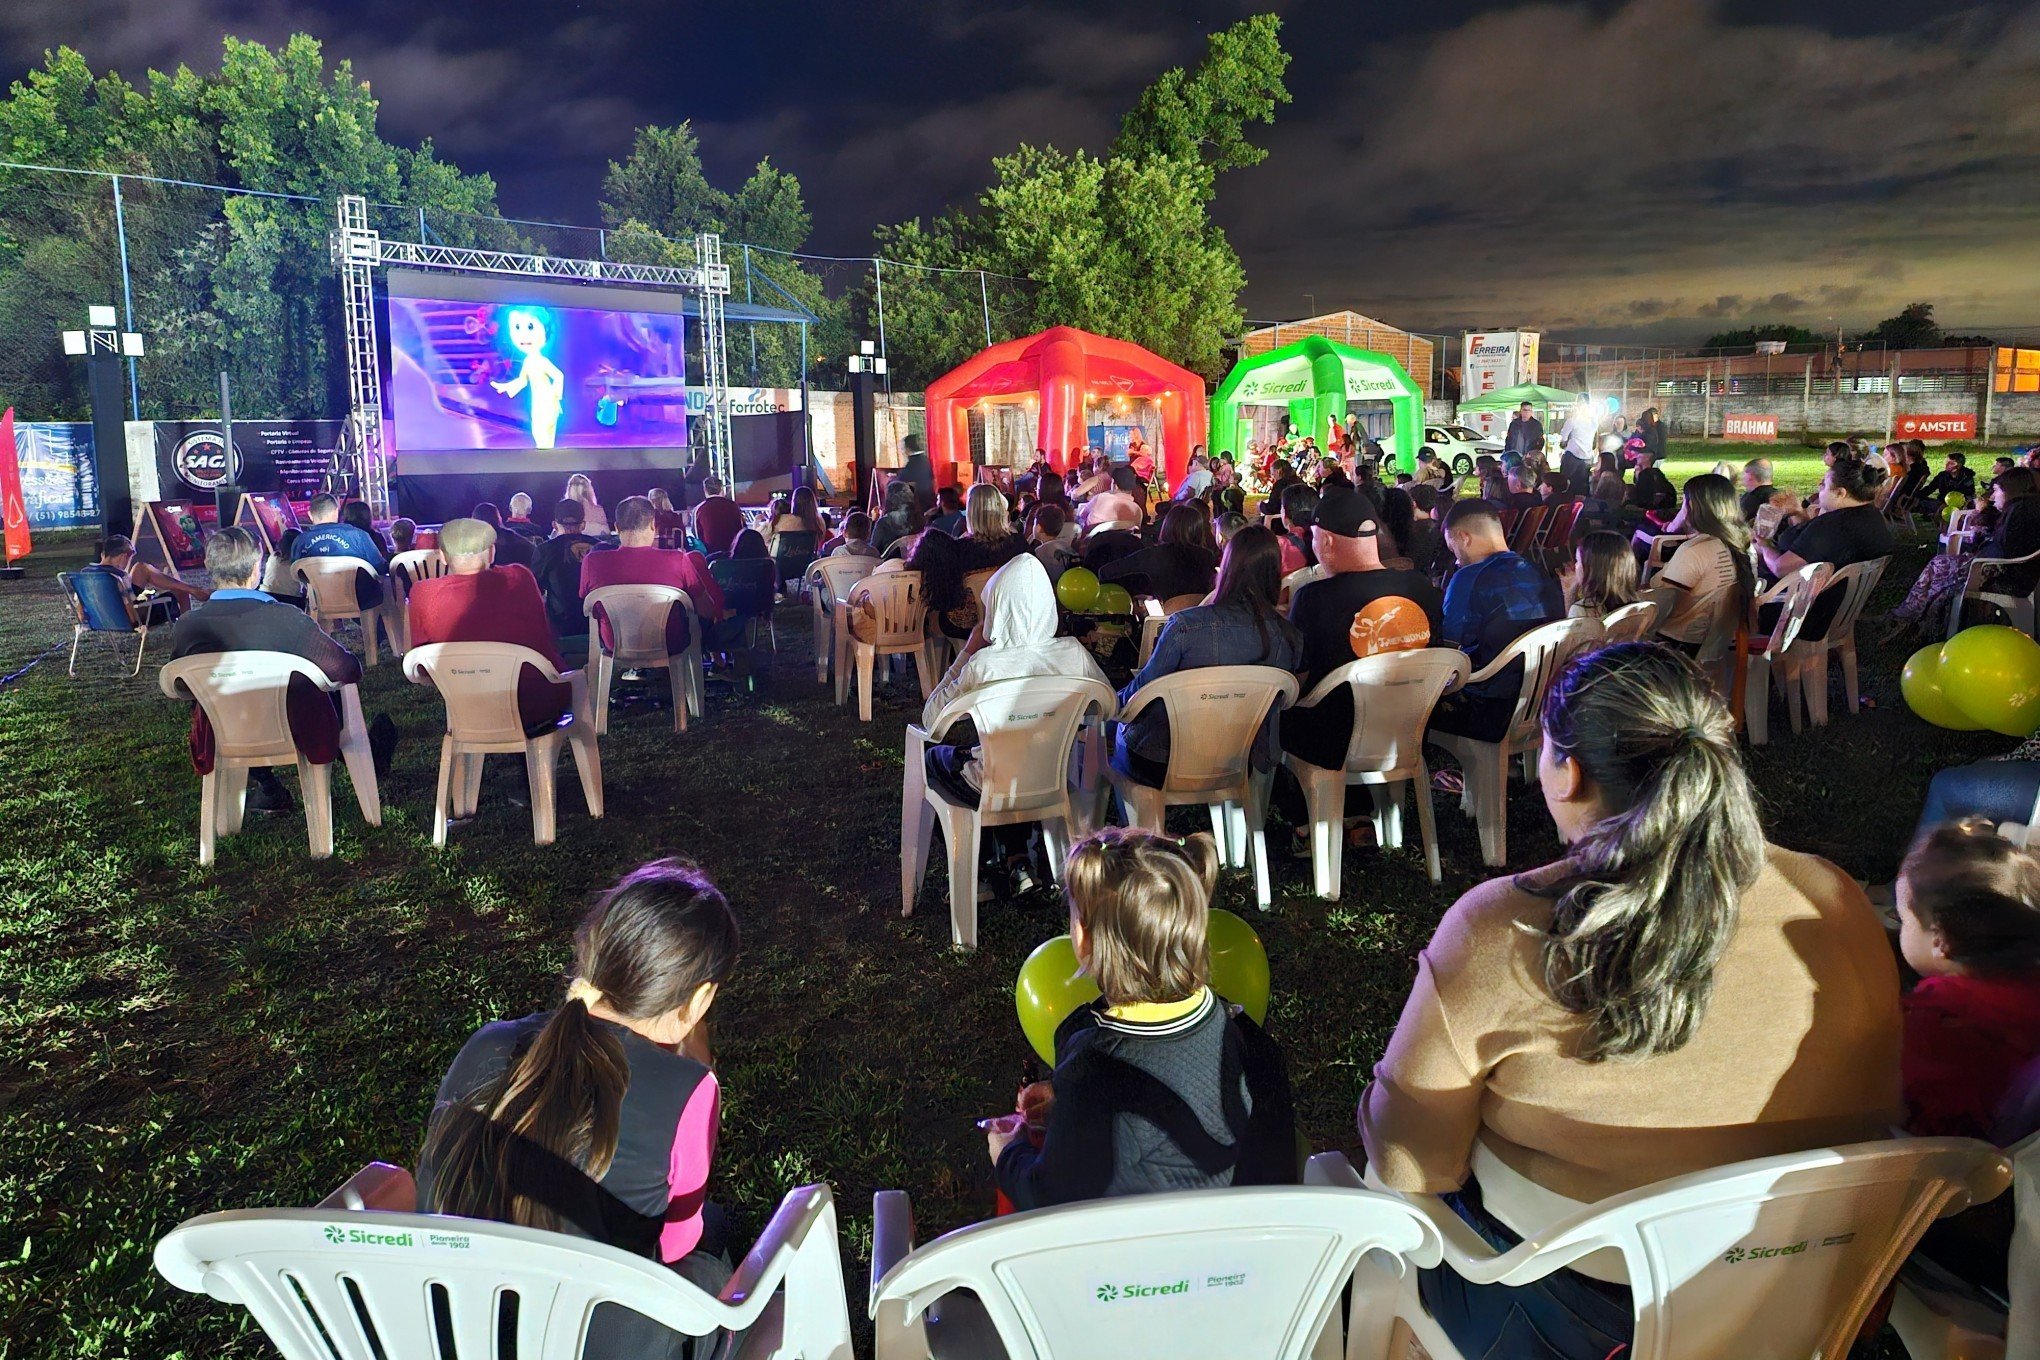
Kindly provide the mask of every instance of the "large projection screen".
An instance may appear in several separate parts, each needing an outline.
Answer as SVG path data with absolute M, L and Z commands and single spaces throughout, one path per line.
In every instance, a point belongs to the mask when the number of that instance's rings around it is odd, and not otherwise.
M 687 459 L 685 328 L 680 294 L 397 269 L 387 271 L 386 437 L 403 474 L 600 471 L 681 467 Z

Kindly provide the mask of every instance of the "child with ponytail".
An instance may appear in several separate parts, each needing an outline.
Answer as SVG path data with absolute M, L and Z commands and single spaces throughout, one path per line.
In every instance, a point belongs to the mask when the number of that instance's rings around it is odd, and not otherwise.
M 467 1041 L 441 1083 L 418 1168 L 419 1204 L 425 1211 L 496 1220 L 584 1236 L 659 1260 L 713 1292 L 730 1273 L 717 1214 L 706 1202 L 706 1189 L 719 1121 L 719 1090 L 707 1046 L 705 1019 L 736 958 L 740 934 L 732 909 L 708 877 L 688 860 L 666 859 L 637 867 L 591 908 L 575 936 L 574 973 L 560 1005 L 552 1011 L 487 1025 Z M 583 1360 L 626 1355 L 685 1356 L 690 1342 L 627 1310 L 604 1306 L 592 1322 Z

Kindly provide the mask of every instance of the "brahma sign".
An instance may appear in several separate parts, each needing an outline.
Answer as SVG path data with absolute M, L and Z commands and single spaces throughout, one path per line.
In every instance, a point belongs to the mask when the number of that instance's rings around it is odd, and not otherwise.
M 1779 417 L 1775 415 L 1730 414 L 1723 417 L 1722 435 L 1725 440 L 1774 442 L 1778 439 Z
M 1898 414 L 1894 428 L 1894 438 L 1911 439 L 1916 438 L 1926 442 L 1973 440 L 1976 436 L 1977 421 L 1974 414 Z

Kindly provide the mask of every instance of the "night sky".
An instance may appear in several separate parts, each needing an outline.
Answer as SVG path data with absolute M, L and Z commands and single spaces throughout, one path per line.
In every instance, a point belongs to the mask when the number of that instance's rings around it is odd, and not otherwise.
M 1586 4 L 1310 2 L 1280 5 L 1295 102 L 1255 135 L 1270 159 L 1222 180 L 1217 213 L 1248 268 L 1247 312 L 1264 320 L 1348 306 L 1416 330 L 1525 325 L 1568 337 L 1683 342 L 1750 320 L 1862 326 L 1922 298 L 1953 328 L 2040 326 L 2040 5 L 1956 5 L 1888 0 L 1647 0 Z M 594 224 L 605 163 L 626 154 L 635 125 L 693 119 L 712 179 L 732 189 L 762 155 L 799 176 L 815 218 L 814 251 L 867 253 L 871 225 L 934 212 L 981 189 L 991 157 L 1025 141 L 1102 149 L 1137 92 L 1162 69 L 1198 59 L 1205 33 L 1263 5 L 1035 1 L 995 7 L 908 2 L 693 4 L 391 3 L 387 0 L 6 0 L 0 7 L 0 63 L 12 78 L 60 41 L 131 77 L 181 60 L 210 70 L 223 31 L 271 42 L 308 30 L 372 83 L 391 139 L 432 138 L 449 160 L 495 176 L 506 213 Z

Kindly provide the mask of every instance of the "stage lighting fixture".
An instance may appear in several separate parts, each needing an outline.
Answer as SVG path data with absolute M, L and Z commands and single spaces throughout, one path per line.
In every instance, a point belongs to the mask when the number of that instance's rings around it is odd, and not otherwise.
M 87 345 L 86 332 L 82 330 L 67 330 L 62 333 L 63 352 L 68 356 L 81 356 L 87 353 Z
M 88 309 L 88 324 L 93 327 L 111 328 L 118 324 L 116 309 L 110 305 L 90 305 Z

